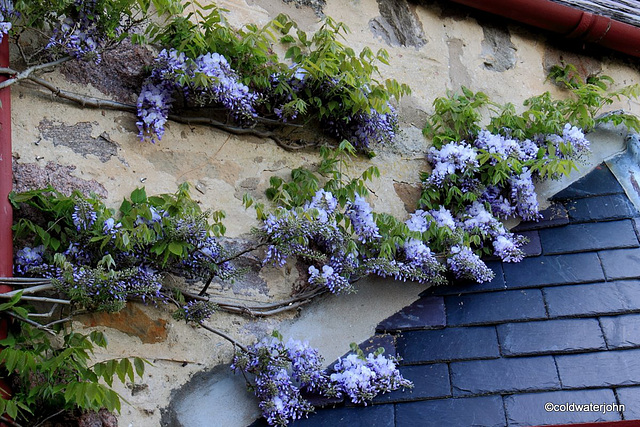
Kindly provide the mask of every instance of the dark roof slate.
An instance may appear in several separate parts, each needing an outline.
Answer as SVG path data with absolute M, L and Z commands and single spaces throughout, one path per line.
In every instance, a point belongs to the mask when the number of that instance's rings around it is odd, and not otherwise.
M 585 177 L 554 196 L 554 204 L 546 210 L 542 221 L 521 224 L 515 229 L 533 239 L 523 262 L 511 264 L 491 261 L 487 264 L 497 273 L 493 281 L 483 284 L 464 282 L 428 289 L 417 301 L 381 322 L 375 330 L 379 334 L 361 345 L 371 350 L 378 341 L 384 343 L 388 354 L 394 352 L 402 359 L 400 371 L 416 384 L 413 390 L 398 391 L 377 397 L 371 406 L 361 407 L 343 403 L 336 408 L 320 409 L 307 419 L 294 422 L 293 426 L 486 426 L 528 426 L 640 419 L 640 244 L 638 240 L 639 215 L 606 165 L 602 164 Z M 586 403 L 626 405 L 624 412 L 618 407 L 598 407 L 586 412 L 547 411 L 544 405 L 548 404 Z

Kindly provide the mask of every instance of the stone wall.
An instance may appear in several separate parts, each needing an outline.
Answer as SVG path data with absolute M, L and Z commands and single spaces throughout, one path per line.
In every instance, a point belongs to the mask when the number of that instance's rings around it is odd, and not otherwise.
M 596 52 L 581 46 L 570 47 L 548 35 L 443 1 L 365 0 L 220 0 L 216 4 L 229 10 L 229 20 L 236 26 L 251 22 L 263 24 L 281 12 L 290 14 L 306 32 L 319 28 L 319 17 L 326 15 L 345 22 L 352 29 L 345 42 L 357 50 L 366 47 L 389 50 L 391 67 L 382 66 L 383 75 L 411 85 L 414 93 L 398 103 L 402 130 L 396 145 L 382 148 L 373 160 L 357 160 L 353 173 L 375 163 L 383 176 L 370 185 L 370 201 L 376 209 L 404 218 L 415 208 L 420 189 L 418 173 L 426 167 L 424 153 L 430 143 L 421 136 L 421 128 L 435 98 L 462 85 L 485 92 L 497 102 L 511 102 L 518 106 L 528 97 L 547 91 L 563 97 L 561 90 L 545 81 L 547 69 L 561 60 L 575 64 L 583 75 L 605 72 L 622 85 L 640 81 L 638 62 L 606 52 Z M 162 141 L 154 145 L 139 142 L 133 114 L 83 108 L 57 100 L 27 84 L 12 87 L 12 107 L 15 184 L 16 190 L 52 183 L 65 192 L 75 188 L 100 194 L 114 207 L 137 186 L 145 186 L 148 194 L 173 191 L 185 180 L 195 185 L 194 195 L 204 208 L 224 209 L 229 238 L 250 239 L 250 228 L 257 225 L 253 211 L 242 208 L 242 196 L 246 193 L 262 200 L 271 175 L 286 177 L 294 167 L 315 165 L 319 158 L 313 150 L 293 153 L 282 150 L 272 140 L 231 135 L 211 128 L 170 123 Z M 140 383 L 121 390 L 132 406 L 124 405 L 120 423 L 124 426 L 152 426 L 160 424 L 161 409 L 168 406 L 172 395 L 196 373 L 230 361 L 232 347 L 214 335 L 173 320 L 168 307 L 135 305 L 114 316 L 95 315 L 78 318 L 75 327 L 104 330 L 109 338 L 109 353 L 97 357 L 143 356 L 154 363 Z M 342 298 L 325 297 L 297 318 L 297 312 L 263 320 L 221 313 L 211 318 L 211 325 L 247 344 L 274 328 L 292 331 L 300 339 L 310 336 L 329 361 L 346 351 L 351 341 L 361 341 L 370 336 L 376 323 L 414 300 L 423 287 L 373 279 L 360 284 L 360 294 Z M 133 103 L 144 67 L 154 56 L 143 48 L 129 46 L 106 57 L 100 67 L 72 64 L 44 76 L 66 90 Z M 299 279 L 295 266 L 260 269 L 259 254 L 249 260 L 253 273 L 233 284 L 213 284 L 212 293 L 233 301 L 266 302 L 288 298 Z M 248 408 L 228 425 L 241 425 L 255 415 L 255 408 Z M 611 107 L 640 113 L 640 105 L 634 101 Z M 322 318 L 325 310 L 339 319 Z

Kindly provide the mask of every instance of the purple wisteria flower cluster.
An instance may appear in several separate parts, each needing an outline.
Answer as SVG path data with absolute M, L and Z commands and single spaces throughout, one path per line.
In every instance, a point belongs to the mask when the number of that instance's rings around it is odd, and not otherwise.
M 414 385 L 403 377 L 396 366 L 397 360 L 392 357 L 386 357 L 381 354 L 370 354 L 365 357 L 357 354 L 352 354 L 340 359 L 334 366 L 335 373 L 330 374 L 330 380 L 334 385 L 338 397 L 345 395 L 355 404 L 366 404 L 379 394 L 385 393 L 402 388 L 410 388 Z
M 8 34 L 12 27 L 12 22 L 9 21 L 18 15 L 14 9 L 12 0 L 0 0 L 0 43 L 3 39 Z
M 18 250 L 14 258 L 14 274 L 19 275 L 26 275 L 33 268 L 41 266 L 44 262 L 43 260 L 44 246 L 42 245 L 32 248 L 28 246 Z
M 74 4 L 76 12 L 75 16 L 66 16 L 55 29 L 45 49 L 58 50 L 77 59 L 99 63 L 101 59 L 100 51 L 103 46 L 103 31 L 100 27 L 99 22 L 99 15 L 105 11 L 97 10 L 98 0 L 75 0 Z
M 360 111 L 349 116 L 331 116 L 325 120 L 325 125 L 328 126 L 332 134 L 339 139 L 346 139 L 355 147 L 362 150 L 366 150 L 372 145 L 378 145 L 393 142 L 397 133 L 398 125 L 398 115 L 394 107 L 388 104 L 389 112 L 381 113 L 372 108 L 369 112 Z
M 327 190 L 320 190 L 300 208 L 278 208 L 265 219 L 261 232 L 270 243 L 265 262 L 282 267 L 292 255 L 308 262 L 308 283 L 315 287 L 324 287 L 335 293 L 353 290 L 349 283 L 369 274 L 401 280 L 443 284 L 447 281 L 444 275 L 447 271 L 455 278 L 483 282 L 491 280 L 495 274 L 482 260 L 481 255 L 493 255 L 505 262 L 520 262 L 524 256 L 522 248 L 527 239 L 506 229 L 501 220 L 515 216 L 527 220 L 537 220 L 541 215 L 529 162 L 538 161 L 542 148 L 530 140 L 523 141 L 482 131 L 474 144 L 450 142 L 440 149 L 432 148 L 427 158 L 434 163 L 432 174 L 426 176 L 425 187 L 429 209 L 416 211 L 405 222 L 406 231 L 401 231 L 395 218 L 384 214 L 375 214 L 363 196 L 354 193 L 341 210 L 335 197 Z M 488 168 L 507 168 L 503 181 L 486 178 Z M 587 147 L 573 127 L 564 127 L 579 147 Z M 519 170 L 513 169 L 512 165 L 519 165 Z
M 289 69 L 289 73 L 278 73 L 270 75 L 271 91 L 265 95 L 274 106 L 273 111 L 278 118 L 285 123 L 296 119 L 300 112 L 296 106 L 294 95 L 298 95 L 304 90 L 307 85 L 308 74 L 307 70 L 298 64 L 293 64 Z
M 254 383 L 251 387 L 260 401 L 259 406 L 265 418 L 270 425 L 285 426 L 290 422 L 307 416 L 314 408 L 304 395 L 310 393 L 339 398 L 346 396 L 354 403 L 367 403 L 379 394 L 399 389 L 412 387 L 412 383 L 402 377 L 396 366 L 396 360 L 392 357 L 388 358 L 380 354 L 370 354 L 366 357 L 362 354 L 350 354 L 335 365 L 335 373 L 329 374 L 323 368 L 323 360 L 318 351 L 306 342 L 291 339 L 285 344 L 277 331 L 273 337 L 267 337 L 243 350 L 237 352 L 231 365 L 232 370 L 254 375 Z
M 50 278 L 54 286 L 73 301 L 88 310 L 114 312 L 121 310 L 129 299 L 138 298 L 144 301 L 163 301 L 165 297 L 161 296 L 162 282 L 162 276 L 147 268 L 141 267 L 135 267 L 116 270 L 107 270 L 101 266 L 95 267 L 88 265 L 76 265 L 63 258 L 63 261 L 55 260 L 51 263 L 45 263 L 43 246 L 32 248 L 26 247 L 17 252 L 15 259 L 15 272 L 20 275 Z
M 233 70 L 225 57 L 215 52 L 198 56 L 195 60 L 187 57 L 184 53 L 171 49 L 162 51 L 155 60 L 154 69 L 142 88 L 137 104 L 139 121 L 137 123 L 141 139 L 153 142 L 162 138 L 169 113 L 175 100 L 174 95 L 180 93 L 186 101 L 196 106 L 220 105 L 226 109 L 234 122 L 241 124 L 251 124 L 257 115 L 255 108 L 260 98 L 242 83 L 237 73 Z
M 327 190 L 319 190 L 312 199 L 302 208 L 287 209 L 279 208 L 265 219 L 260 233 L 270 242 L 264 262 L 282 267 L 291 256 L 296 256 L 311 264 L 308 269 L 308 283 L 314 287 L 325 287 L 331 292 L 335 294 L 354 291 L 351 282 L 365 275 L 374 274 L 384 277 L 393 277 L 398 280 L 407 281 L 429 282 L 439 284 L 444 282 L 442 275 L 445 269 L 428 246 L 423 242 L 414 238 L 407 238 L 402 247 L 397 248 L 398 256 L 392 259 L 381 255 L 382 235 L 374 217 L 371 207 L 362 196 L 356 195 L 353 200 L 347 203 L 343 211 L 338 208 L 338 200 Z
M 207 319 L 213 315 L 217 309 L 217 305 L 215 303 L 208 301 L 191 300 L 174 313 L 173 316 L 176 320 L 184 320 L 187 322 L 199 323 Z
M 431 148 L 426 157 L 432 165 L 432 171 L 430 176 L 426 184 L 442 188 L 445 184 L 449 184 L 450 180 L 469 173 L 478 167 L 477 152 L 474 148 L 465 143 L 458 143 L 452 142 L 445 145 L 439 150 L 434 147 Z
M 372 211 L 370 206 L 363 197 L 359 195 L 355 195 L 355 199 L 346 206 L 345 214 L 350 220 L 354 230 L 359 240 L 363 243 L 371 242 L 381 237 L 379 233 L 378 227 L 374 220 Z
M 386 107 L 388 111 L 382 113 L 372 108 L 367 111 L 345 112 L 341 110 L 342 102 L 339 95 L 345 90 L 344 84 L 336 77 L 321 81 L 314 80 L 306 69 L 298 64 L 293 64 L 287 73 L 280 73 L 271 75 L 271 93 L 263 95 L 274 105 L 273 110 L 275 114 L 281 121 L 286 122 L 297 119 L 299 112 L 296 100 L 305 98 L 304 91 L 313 93 L 327 106 L 331 105 L 331 110 L 339 111 L 339 114 L 329 112 L 322 120 L 322 127 L 330 134 L 339 140 L 348 140 L 356 149 L 365 150 L 372 145 L 390 143 L 395 139 L 398 127 L 398 113 L 391 104 L 387 103 Z M 370 91 L 364 89 L 365 95 Z
M 493 275 L 476 254 L 480 251 L 497 256 L 506 262 L 519 262 L 524 255 L 521 249 L 526 239 L 509 232 L 499 220 L 514 217 L 527 221 L 537 221 L 540 217 L 540 209 L 534 185 L 536 162 L 554 159 L 574 159 L 589 150 L 589 143 L 579 128 L 566 123 L 562 135 L 540 135 L 530 139 L 521 140 L 505 135 L 482 130 L 472 141 L 450 142 L 438 148 L 432 146 L 427 157 L 433 168 L 424 181 L 425 191 L 429 205 L 440 206 L 440 213 L 431 211 L 430 216 L 455 231 L 459 239 L 450 241 L 450 254 L 447 263 L 452 272 L 459 278 L 474 278 L 479 281 L 490 280 Z M 443 217 L 442 213 L 447 203 L 453 211 Z M 415 227 L 420 222 L 414 217 Z M 554 153 L 548 151 L 551 143 Z

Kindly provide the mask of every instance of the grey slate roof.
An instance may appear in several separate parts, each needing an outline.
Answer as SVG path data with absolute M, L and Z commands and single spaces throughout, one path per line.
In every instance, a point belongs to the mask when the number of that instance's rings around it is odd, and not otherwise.
M 640 1 L 634 0 L 551 0 L 551 1 L 611 18 L 635 26 L 640 27 Z
M 319 410 L 308 418 L 295 422 L 292 426 L 378 426 L 393 427 L 436 426 L 523 426 L 640 419 L 640 272 L 639 215 L 608 168 L 603 163 L 584 178 L 557 194 L 541 222 L 520 224 L 516 229 L 532 238 L 527 248 L 528 257 L 520 263 L 488 262 L 497 275 L 492 282 L 483 284 L 463 283 L 429 289 L 415 302 L 378 324 L 377 335 L 361 345 L 370 349 L 383 345 L 387 354 L 396 354 L 403 359 L 400 369 L 405 377 L 413 381 L 416 388 L 379 396 L 367 408 L 340 403 L 334 408 Z M 572 403 L 623 404 L 626 410 L 582 412 L 546 412 L 546 402 L 558 404 Z M 260 420 L 255 425 L 267 425 Z

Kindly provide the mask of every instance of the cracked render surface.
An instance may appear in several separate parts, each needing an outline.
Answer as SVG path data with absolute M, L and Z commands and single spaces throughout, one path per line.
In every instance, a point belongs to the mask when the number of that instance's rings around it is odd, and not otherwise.
M 361 346 L 370 348 L 384 346 L 387 354 L 395 354 L 403 359 L 399 370 L 416 385 L 412 390 L 401 390 L 377 397 L 368 407 L 332 402 L 307 418 L 294 422 L 293 426 L 407 427 L 412 426 L 518 426 L 551 425 L 640 419 L 640 216 L 607 166 L 602 164 L 580 180 L 556 194 L 542 221 L 520 224 L 515 230 L 531 239 L 526 248 L 527 256 L 521 263 L 511 264 L 488 261 L 496 275 L 493 282 L 482 284 L 460 282 L 447 287 L 430 288 L 416 301 L 379 324 L 373 337 Z M 548 404 L 614 404 L 625 405 L 606 412 L 602 408 L 589 412 L 551 412 L 544 408 Z M 267 425 L 263 420 L 257 420 L 252 426 Z

